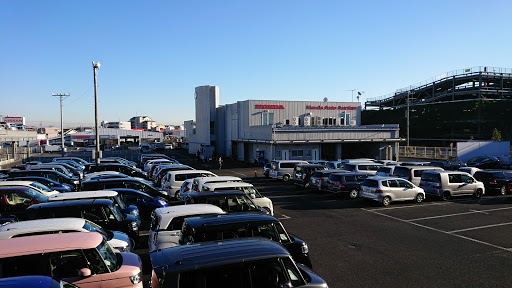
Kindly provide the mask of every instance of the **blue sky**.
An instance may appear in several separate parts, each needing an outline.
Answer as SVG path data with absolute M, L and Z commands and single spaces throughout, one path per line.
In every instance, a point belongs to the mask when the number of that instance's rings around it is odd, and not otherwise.
M 148 115 L 161 124 L 180 124 L 195 117 L 193 96 L 195 86 L 214 85 L 220 86 L 220 104 L 227 104 L 250 99 L 321 101 L 325 96 L 331 101 L 351 101 L 351 89 L 365 92 L 361 100 L 380 96 L 450 71 L 477 66 L 512 67 L 512 40 L 510 36 L 512 0 L 470 1 L 301 1 L 93 1 L 44 1 L 0 0 L 0 116 L 26 116 L 29 125 L 60 126 L 59 100 L 50 93 L 70 93 L 71 97 L 64 100 L 64 126 L 90 125 L 94 123 L 94 97 L 92 61 L 101 61 L 98 77 L 99 121 L 126 121 L 134 115 Z

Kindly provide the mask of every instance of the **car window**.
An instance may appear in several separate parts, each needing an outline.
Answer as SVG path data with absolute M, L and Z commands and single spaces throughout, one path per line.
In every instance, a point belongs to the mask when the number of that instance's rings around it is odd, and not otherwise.
M 461 173 L 461 179 L 462 183 L 469 183 L 474 182 L 473 178 L 471 176 L 467 175 L 462 175 Z
M 105 216 L 101 207 L 86 207 L 83 212 L 82 215 L 83 218 L 89 220 L 93 222 L 96 222 L 100 220 L 104 220 L 105 218 Z
M 50 264 L 46 255 L 39 253 L 37 254 L 3 258 L 0 259 L 0 277 L 2 278 L 19 276 L 34 275 L 50 275 L 51 271 Z
M 397 181 L 400 188 L 412 188 L 412 187 L 411 183 L 408 182 L 404 180 L 395 180 Z
M 345 175 L 344 177 L 344 181 L 347 182 L 355 182 L 356 178 L 355 175 Z
M 85 268 L 89 268 L 87 259 L 83 255 L 80 250 L 74 250 L 70 251 L 62 251 L 51 253 L 49 258 L 50 258 L 51 271 L 51 275 L 58 278 L 73 278 L 78 276 L 78 270 Z
M 4 192 L 6 202 L 10 205 L 26 205 L 23 203 L 29 203 L 33 200 L 24 194 L 17 192 L 6 191 L 5 194 Z
M 463 182 L 461 176 L 461 174 L 449 174 L 448 177 L 449 183 L 461 183 Z
M 390 180 L 386 181 L 388 182 L 388 187 L 396 188 L 400 187 L 400 185 L 398 181 L 399 180 Z M 402 180 L 401 182 L 403 182 Z

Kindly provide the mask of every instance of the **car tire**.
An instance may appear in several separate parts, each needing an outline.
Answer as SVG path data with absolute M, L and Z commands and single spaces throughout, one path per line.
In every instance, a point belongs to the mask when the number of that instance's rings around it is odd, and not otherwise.
M 424 195 L 420 193 L 421 194 L 417 194 L 415 198 L 415 202 L 418 203 L 424 202 L 422 201 L 425 199 Z
M 382 205 L 385 206 L 389 206 L 391 202 L 391 198 L 389 196 L 385 196 L 382 200 Z
M 176 191 L 174 197 L 175 200 L 180 200 L 180 192 L 178 191 Z
M 503 184 L 500 188 L 500 194 L 502 195 L 506 195 L 507 193 L 506 186 L 504 185 Z
M 443 193 L 441 197 L 443 201 L 445 201 L 449 200 L 451 196 L 449 192 L 447 191 L 443 192 Z
M 477 189 L 475 192 L 474 197 L 478 199 L 482 197 L 482 193 L 483 194 L 481 189 Z
M 283 177 L 283 181 L 286 182 L 288 182 L 290 180 L 290 176 L 288 175 L 284 175 Z
M 359 196 L 359 191 L 357 189 L 353 189 L 349 191 L 349 197 L 352 199 L 358 198 Z

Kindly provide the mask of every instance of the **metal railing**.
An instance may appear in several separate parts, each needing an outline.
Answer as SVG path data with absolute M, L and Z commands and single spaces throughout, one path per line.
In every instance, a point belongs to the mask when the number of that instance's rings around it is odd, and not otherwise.
M 452 148 L 448 147 L 434 147 L 412 146 L 399 146 L 399 157 L 422 158 L 429 159 L 450 160 L 454 160 L 457 156 L 457 152 L 455 147 Z

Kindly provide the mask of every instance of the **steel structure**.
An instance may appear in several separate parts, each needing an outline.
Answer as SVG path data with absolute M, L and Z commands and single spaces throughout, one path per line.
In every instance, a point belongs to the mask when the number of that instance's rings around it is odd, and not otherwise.
M 503 68 L 479 66 L 472 68 L 452 71 L 422 82 L 396 91 L 397 92 L 374 98 L 369 98 L 365 103 L 365 109 L 395 109 L 407 106 L 407 99 L 409 93 L 409 106 L 437 103 L 446 103 L 460 101 L 486 99 L 497 99 L 495 100 L 505 99 L 512 100 L 512 68 Z

